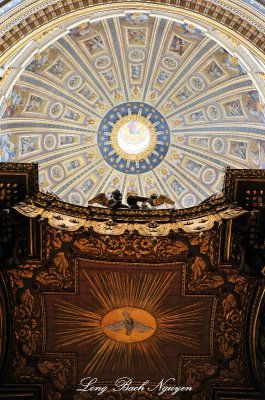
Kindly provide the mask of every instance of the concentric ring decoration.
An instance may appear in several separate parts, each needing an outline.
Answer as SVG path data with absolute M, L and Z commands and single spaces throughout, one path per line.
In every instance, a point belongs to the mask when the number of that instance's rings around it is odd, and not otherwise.
M 168 125 L 165 119 L 161 113 L 153 107 L 148 104 L 139 102 L 130 102 L 116 106 L 107 112 L 99 127 L 98 142 L 98 146 L 101 153 L 106 162 L 113 168 L 121 172 L 128 174 L 137 174 L 147 172 L 158 166 L 165 157 L 168 151 L 170 144 L 170 133 Z
M 197 19 L 194 15 L 187 20 L 181 15 L 167 17 L 159 11 L 154 15 L 147 10 L 125 10 L 122 16 L 118 10 L 110 9 L 98 13 L 97 18 L 81 23 L 78 19 L 61 29 L 42 36 L 38 52 L 31 41 L 27 51 L 16 58 L 1 82 L 2 92 L 0 147 L 0 162 L 38 162 L 40 188 L 44 191 L 51 190 L 66 202 L 82 205 L 102 192 L 109 196 L 113 190 L 121 190 L 124 202 L 127 194 L 132 191 L 146 197 L 161 193 L 174 200 L 176 208 L 192 207 L 212 195 L 221 191 L 225 168 L 265 168 L 265 94 L 262 65 L 255 52 L 249 53 L 243 43 L 239 45 L 229 39 L 223 30 L 212 29 L 212 25 Z

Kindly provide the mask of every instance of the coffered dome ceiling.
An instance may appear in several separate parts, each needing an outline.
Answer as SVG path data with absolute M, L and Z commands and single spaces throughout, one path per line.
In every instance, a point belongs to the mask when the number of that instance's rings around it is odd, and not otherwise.
M 102 192 L 108 193 L 119 188 L 125 196 L 127 192 L 134 191 L 143 196 L 160 192 L 175 200 L 177 208 L 194 206 L 221 189 L 225 167 L 240 168 L 265 168 L 264 106 L 257 85 L 247 64 L 240 55 L 231 54 L 219 40 L 214 40 L 203 27 L 183 21 L 176 21 L 146 12 L 129 12 L 122 15 L 108 17 L 92 23 L 84 22 L 72 28 L 31 59 L 8 95 L 2 116 L 0 141 L 1 145 L 1 161 L 39 162 L 41 190 L 51 190 L 68 202 L 85 205 L 88 199 Z

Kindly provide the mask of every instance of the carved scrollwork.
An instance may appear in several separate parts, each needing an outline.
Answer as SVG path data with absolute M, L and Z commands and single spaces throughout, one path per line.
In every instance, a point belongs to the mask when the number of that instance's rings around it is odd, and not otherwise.
M 238 379 L 240 379 L 242 385 L 246 384 L 246 379 L 242 372 L 244 371 L 244 364 L 241 358 L 239 357 L 230 361 L 228 364 L 228 368 L 221 371 L 220 374 L 221 379 L 222 377 L 223 382 L 228 384 L 228 383 L 236 381 Z
M 11 283 L 11 287 L 15 289 L 24 287 L 24 279 L 27 279 L 32 278 L 34 271 L 37 267 L 37 265 L 29 264 L 22 265 L 24 264 L 20 265 L 15 269 L 13 269 L 9 271 L 9 275 Z
M 120 393 L 114 392 L 110 390 L 108 391 L 107 391 L 103 394 L 100 395 L 100 398 L 104 400 L 122 400 L 122 394 Z M 94 399 L 94 395 L 90 393 L 81 392 L 74 394 L 73 400 L 92 400 Z M 144 400 L 144 397 L 143 398 Z
M 224 278 L 217 272 L 210 271 L 209 266 L 209 262 L 202 257 L 196 256 L 194 260 L 190 263 L 187 274 L 188 277 L 187 282 L 187 287 L 190 292 L 196 292 L 196 293 L 200 292 L 202 293 L 206 291 L 213 290 L 215 293 L 217 289 L 224 284 Z
M 29 381 L 36 380 L 36 372 L 34 367 L 28 365 L 26 357 L 22 355 L 19 351 L 16 351 L 13 362 L 12 369 L 12 375 L 16 380 L 25 381 Z
M 78 254 L 89 257 L 93 257 L 105 259 L 108 258 L 122 259 L 126 258 L 131 259 L 162 260 L 179 259 L 181 254 L 183 258 L 188 251 L 188 246 L 184 241 L 178 240 L 172 241 L 168 238 L 159 239 L 157 241 L 149 237 L 141 237 L 137 235 L 131 236 L 125 235 L 123 236 L 96 236 L 90 236 L 89 238 L 83 237 L 79 238 L 74 242 L 74 246 Z
M 61 251 L 56 253 L 50 263 L 49 267 L 45 269 L 42 268 L 36 275 L 36 281 L 40 283 L 44 287 L 51 290 L 58 289 L 68 289 L 73 287 L 73 277 L 72 279 L 73 271 L 73 266 L 71 262 L 66 258 L 65 253 Z
M 203 363 L 202 360 L 190 359 L 182 359 L 182 370 L 184 371 L 185 381 L 184 380 L 181 382 L 183 386 L 192 387 L 195 391 L 199 390 L 202 385 L 204 380 L 208 379 L 216 374 L 218 369 L 218 365 L 216 361 L 212 361 L 211 359 L 207 359 Z
M 24 289 L 20 297 L 20 304 L 15 307 L 15 316 L 17 324 L 16 325 L 15 335 L 18 342 L 21 343 L 23 354 L 30 356 L 40 354 L 40 350 L 41 340 L 42 336 L 39 328 L 39 324 L 37 321 L 40 316 L 40 306 L 39 302 L 35 300 L 34 296 L 31 294 L 30 289 Z
M 109 390 L 99 396 L 103 400 L 157 400 L 161 399 L 161 395 L 159 396 L 152 392 L 152 393 L 144 391 L 136 392 L 132 393 L 126 392 L 114 392 L 113 390 Z M 89 393 L 79 392 L 80 393 L 75 394 L 73 398 L 73 400 L 94 400 L 95 396 L 94 395 Z M 163 399 L 165 400 L 172 399 L 172 393 L 164 393 L 163 395 Z M 174 395 L 174 400 L 178 400 L 181 398 L 177 395 Z
M 52 381 L 53 385 L 56 389 L 62 390 L 67 388 L 67 386 L 70 387 L 72 383 L 71 375 L 72 367 L 73 367 L 71 361 L 68 359 L 56 359 L 54 360 L 46 360 L 38 364 L 38 368 L 42 375 L 48 378 Z
M 242 311 L 238 307 L 238 303 L 236 297 L 233 293 L 228 293 L 219 305 L 217 311 L 217 321 L 220 330 L 218 334 L 215 339 L 217 348 L 217 352 L 227 359 L 232 359 L 237 353 L 238 348 L 240 340 L 242 336 Z
M 218 245 L 216 238 L 217 240 L 217 232 L 219 232 L 215 229 L 212 229 L 212 230 L 195 235 L 190 237 L 190 244 L 193 246 L 198 246 L 201 254 L 202 254 L 206 255 L 209 259 L 212 265 L 215 265 L 217 262 L 216 256 L 216 252 Z
M 251 316 L 250 321 L 250 329 L 249 342 L 251 350 L 251 368 L 254 372 L 255 378 L 262 390 L 265 391 L 265 296 L 264 283 L 255 286 L 255 295 L 252 304 Z

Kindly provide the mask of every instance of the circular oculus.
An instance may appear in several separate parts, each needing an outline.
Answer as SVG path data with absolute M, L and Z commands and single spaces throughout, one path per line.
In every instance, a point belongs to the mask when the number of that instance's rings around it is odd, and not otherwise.
M 152 153 L 155 148 L 156 144 L 156 134 L 155 129 L 150 121 L 144 117 L 137 115 L 127 115 L 117 121 L 115 125 L 112 130 L 111 140 L 112 146 L 118 155 L 125 159 L 134 161 L 143 159 L 147 157 Z

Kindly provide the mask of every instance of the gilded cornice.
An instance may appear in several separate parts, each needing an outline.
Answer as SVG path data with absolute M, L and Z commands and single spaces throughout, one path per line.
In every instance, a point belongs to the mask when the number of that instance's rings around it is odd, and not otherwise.
M 108 235 L 122 235 L 126 232 L 137 232 L 143 236 L 167 236 L 173 233 L 182 233 L 199 234 L 212 229 L 216 225 L 220 225 L 223 220 L 230 220 L 241 216 L 248 213 L 240 207 L 232 206 L 227 202 L 225 198 L 221 198 L 221 201 L 210 201 L 200 206 L 182 210 L 133 210 L 123 209 L 113 210 L 108 208 L 94 207 L 78 207 L 57 201 L 40 205 L 38 200 L 29 204 L 22 202 L 13 207 L 18 213 L 26 217 L 31 218 L 39 217 L 41 222 L 46 220 L 50 226 L 59 230 L 73 232 L 80 230 L 89 231 L 93 231 L 99 234 Z M 46 195 L 41 194 L 42 201 Z
M 231 0 L 227 2 L 216 0 L 207 1 L 187 0 L 167 0 L 153 1 L 152 4 L 141 1 L 129 2 L 131 1 L 107 1 L 103 0 L 99 3 L 92 0 L 70 1 L 63 1 L 57 2 L 51 0 L 49 1 L 35 2 L 25 6 L 24 3 L 10 10 L 6 15 L 0 26 L 0 32 L 2 32 L 2 39 L 0 43 L 0 50 L 2 54 L 2 64 L 30 40 L 35 40 L 46 32 L 58 25 L 77 20 L 84 17 L 84 11 L 90 10 L 94 13 L 109 10 L 111 2 L 113 10 L 123 10 L 127 2 L 130 9 L 138 8 L 144 8 L 153 12 L 169 12 L 173 14 L 177 13 L 186 17 L 191 17 L 209 24 L 213 27 L 223 31 L 228 34 L 234 39 L 246 45 L 258 54 L 263 55 L 265 50 L 264 23 L 263 13 L 246 3 L 242 5 L 242 1 Z

